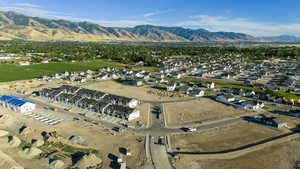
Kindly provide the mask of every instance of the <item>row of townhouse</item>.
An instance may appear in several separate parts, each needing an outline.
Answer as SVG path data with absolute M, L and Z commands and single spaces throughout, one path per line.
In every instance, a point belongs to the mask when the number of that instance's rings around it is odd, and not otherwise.
M 105 114 L 122 119 L 128 120 L 132 120 L 138 118 L 140 114 L 139 110 L 133 109 L 138 105 L 138 100 L 133 99 L 125 97 L 113 95 L 93 90 L 81 88 L 74 86 L 65 85 L 60 87 L 61 88 L 51 89 L 47 88 L 43 89 L 39 92 L 40 96 L 45 97 L 49 99 L 69 105 L 75 106 L 83 109 L 101 114 Z

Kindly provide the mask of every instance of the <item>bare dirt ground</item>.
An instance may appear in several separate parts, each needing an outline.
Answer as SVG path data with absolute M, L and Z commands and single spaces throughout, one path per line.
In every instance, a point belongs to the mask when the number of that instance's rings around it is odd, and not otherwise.
M 282 131 L 261 125 L 256 124 L 254 123 L 242 122 L 235 125 L 230 126 L 220 129 L 216 129 L 208 131 L 197 133 L 191 133 L 175 135 L 171 138 L 172 148 L 174 151 L 178 151 L 195 152 L 195 151 L 202 152 L 209 152 L 220 151 L 228 149 L 234 148 L 261 140 L 274 136 L 282 134 Z
M 293 141 L 276 145 L 257 151 L 241 156 L 237 158 L 226 160 L 200 160 L 195 156 L 180 156 L 180 158 L 175 160 L 175 167 L 178 169 L 221 169 L 219 168 L 226 169 L 292 169 L 290 168 L 296 169 L 300 165 L 296 163 L 300 158 L 300 154 L 298 150 L 300 147 L 300 142 L 298 139 Z
M 167 124 L 170 126 L 182 125 L 190 123 L 200 123 L 209 121 L 222 119 L 226 117 L 233 117 L 239 115 L 245 114 L 248 113 L 244 110 L 236 108 L 222 104 L 210 99 L 205 98 L 200 98 L 199 100 L 177 103 L 169 103 L 164 105 L 165 110 L 167 118 Z
M 58 80 L 49 82 L 34 80 L 23 80 L 21 81 L 17 81 L 2 83 L 0 83 L 0 94 L 7 94 L 12 92 L 16 92 L 26 94 L 30 94 L 34 91 L 40 90 L 40 89 L 48 87 L 57 87 L 66 82 Z M 57 84 L 60 83 L 62 84 Z
M 114 133 L 109 129 L 102 126 L 95 125 L 81 120 L 79 121 L 73 121 L 72 118 L 77 116 L 75 114 L 70 116 L 59 112 L 53 112 L 55 117 L 64 119 L 64 121 L 58 125 L 54 126 L 49 126 L 43 123 L 25 116 L 19 113 L 13 112 L 1 107 L 0 108 L 0 115 L 5 115 L 5 118 L 0 118 L 0 129 L 4 129 L 18 135 L 18 130 L 23 125 L 30 127 L 30 132 L 26 133 L 26 135 L 20 135 L 24 140 L 29 141 L 32 139 L 42 139 L 41 134 L 42 130 L 48 132 L 55 131 L 66 139 L 60 140 L 63 143 L 81 148 L 91 148 L 99 151 L 98 155 L 103 161 L 103 169 L 107 169 L 111 168 L 110 164 L 112 160 L 108 158 L 108 154 L 120 155 L 119 148 L 123 147 L 131 151 L 132 156 L 125 156 L 124 159 L 129 167 L 133 169 L 140 169 L 145 165 L 144 138 L 125 131 L 118 133 Z M 23 81 L 19 81 L 6 83 L 0 83 L 0 94 L 9 94 L 14 95 L 15 93 L 30 94 L 35 91 L 48 87 L 58 87 L 64 84 L 70 84 L 66 82 L 58 80 L 49 82 L 33 80 L 27 80 Z M 11 150 L 13 149 L 3 149 L 4 152 L 11 155 L 15 159 L 23 166 L 26 168 L 35 169 L 47 168 L 47 160 L 35 160 L 35 163 L 30 163 L 30 160 L 23 158 L 18 155 L 19 149 Z M 141 116 L 138 120 L 142 121 L 142 123 L 146 125 L 148 118 L 148 104 L 142 104 L 137 107 L 141 112 Z M 67 139 L 73 135 L 80 136 L 86 140 L 84 145 L 75 144 Z M 35 111 L 35 113 L 42 114 L 52 114 L 39 106 Z M 129 91 L 134 93 L 134 90 Z M 131 95 L 127 96 L 131 98 Z M 15 152 L 10 154 L 9 152 Z
M 24 168 L 9 156 L 1 151 L 0 152 L 0 166 L 2 166 L 1 169 L 9 169 L 13 168 L 18 169 L 22 169 Z
M 108 129 L 103 126 L 95 125 L 81 120 L 79 121 L 65 120 L 65 121 L 55 126 L 49 126 L 38 121 L 26 117 L 22 114 L 10 111 L 4 108 L 0 108 L 1 114 L 8 115 L 14 119 L 14 123 L 7 123 L 7 125 L 1 126 L 0 129 L 6 130 L 12 133 L 17 135 L 21 138 L 29 142 L 33 139 L 42 139 L 41 132 L 44 131 L 50 132 L 55 130 L 63 139 L 57 140 L 65 144 L 70 145 L 81 148 L 89 148 L 94 149 L 99 151 L 98 155 L 103 161 L 103 169 L 111 169 L 110 164 L 112 160 L 108 158 L 108 154 L 120 155 L 119 148 L 123 147 L 131 151 L 132 156 L 128 156 L 124 157 L 125 160 L 128 166 L 133 169 L 138 169 L 142 168 L 145 163 L 144 141 L 144 137 L 134 135 L 134 134 L 124 131 L 116 133 Z M 36 169 L 47 168 L 47 160 L 35 160 L 31 163 L 32 159 L 21 158 L 23 156 L 18 155 L 19 149 L 12 149 L 0 148 L 2 150 L 9 155 L 25 168 Z M 80 136 L 85 139 L 85 144 L 80 144 L 74 143 L 68 140 L 68 138 L 73 135 Z M 24 124 L 30 127 L 30 131 L 25 134 L 18 134 L 21 127 Z M 41 111 L 39 108 L 37 111 Z
M 1 144 L 0 148 L 3 153 L 4 154 L 10 158 L 18 163 L 18 165 L 19 165 L 25 168 L 36 169 L 47 168 L 47 161 L 46 159 L 42 160 L 36 159 L 37 158 L 31 159 L 29 159 L 24 156 L 24 154 L 22 154 L 22 150 L 19 148 L 18 147 L 16 148 L 9 147 L 7 141 L 6 143 L 6 139 L 2 138 L 1 139 Z M 1 169 L 3 169 L 1 168 L 6 166 L 4 165 L 2 165 L 0 164 Z
M 82 87 L 101 91 L 113 94 L 129 97 L 139 99 L 137 100 L 157 101 L 165 101 L 183 99 L 180 97 L 165 97 L 156 95 L 151 93 L 150 91 L 152 91 L 154 94 L 155 92 L 154 91 L 158 91 L 157 89 L 153 89 L 147 86 L 137 87 L 133 86 L 125 85 L 112 81 L 104 81 L 100 82 L 97 82 L 89 84 L 83 85 Z

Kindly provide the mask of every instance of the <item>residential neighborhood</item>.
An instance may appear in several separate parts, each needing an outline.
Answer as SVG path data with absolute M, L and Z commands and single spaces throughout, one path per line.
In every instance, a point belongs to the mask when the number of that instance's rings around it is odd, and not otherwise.
M 0 5 L 0 169 L 300 169 L 300 96 L 300 15 L 299 11 L 300 1 L 285 0 L 269 1 L 191 0 L 187 1 L 171 0 L 148 1 L 144 0 L 119 1 L 79 0 L 73 1 L 51 0 L 1 0 Z

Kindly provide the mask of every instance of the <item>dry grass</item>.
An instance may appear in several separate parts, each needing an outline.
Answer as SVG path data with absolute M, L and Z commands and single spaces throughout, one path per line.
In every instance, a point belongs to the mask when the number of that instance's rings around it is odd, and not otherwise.
M 167 115 L 167 121 L 168 125 L 172 126 L 175 125 L 183 125 L 189 123 L 200 123 L 213 120 L 217 120 L 222 119 L 225 117 L 231 117 L 243 114 L 245 114 L 245 110 L 235 108 L 231 106 L 227 106 L 223 104 L 214 101 L 210 99 L 205 98 L 201 98 L 200 100 L 178 103 L 165 104 L 165 108 Z
M 216 129 L 212 131 L 209 131 L 201 133 L 195 133 L 191 134 L 191 133 L 186 134 L 176 135 L 172 137 L 172 149 L 180 148 L 177 150 L 181 151 L 194 152 L 192 151 L 207 152 L 221 151 L 224 150 L 234 148 L 261 140 L 273 136 L 281 134 L 282 132 L 276 129 L 252 123 L 242 122 L 235 125 L 230 126 L 220 129 Z
M 0 38 L 3 39 L 12 39 L 17 37 L 21 37 L 26 39 L 37 40 L 73 40 L 90 41 L 94 41 L 113 40 L 129 40 L 125 38 L 121 38 L 103 35 L 87 34 L 71 32 L 61 29 L 51 29 L 39 27 L 24 26 L 26 27 L 2 27 L 1 26 L 2 30 L 0 33 Z
M 234 159 L 226 160 L 201 160 L 197 159 L 197 156 L 183 156 L 178 160 L 176 160 L 175 164 L 177 169 L 221 169 L 219 168 L 226 169 L 287 169 L 296 168 L 295 160 L 296 161 L 300 159 L 300 155 L 299 151 L 297 151 L 300 147 L 300 141 L 293 141 L 290 142 L 272 146 L 261 150 L 244 155 Z
M 180 98 L 174 97 L 160 97 L 156 95 L 148 93 L 147 91 L 153 90 L 157 90 L 146 86 L 141 87 L 137 87 L 133 86 L 125 85 L 112 81 L 104 81 L 102 82 L 97 82 L 90 84 L 84 85 L 83 87 L 96 90 L 102 91 L 113 94 L 129 97 L 134 98 L 141 100 L 159 101 L 166 100 L 175 100 Z

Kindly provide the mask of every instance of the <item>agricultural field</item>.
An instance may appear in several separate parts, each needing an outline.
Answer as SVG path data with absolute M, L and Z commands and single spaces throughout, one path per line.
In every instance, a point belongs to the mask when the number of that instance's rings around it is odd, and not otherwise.
M 73 72 L 80 71 L 93 70 L 97 70 L 102 67 L 108 67 L 106 66 L 121 68 L 126 67 L 134 69 L 141 69 L 152 70 L 155 68 L 151 67 L 136 67 L 115 62 L 102 60 L 91 60 L 93 61 L 79 62 L 58 62 L 46 63 L 36 64 L 25 66 L 21 66 L 13 64 L 0 64 L 0 82 L 4 82 L 20 80 L 24 80 L 31 79 L 44 75 L 59 73 L 67 71 L 75 71 Z

